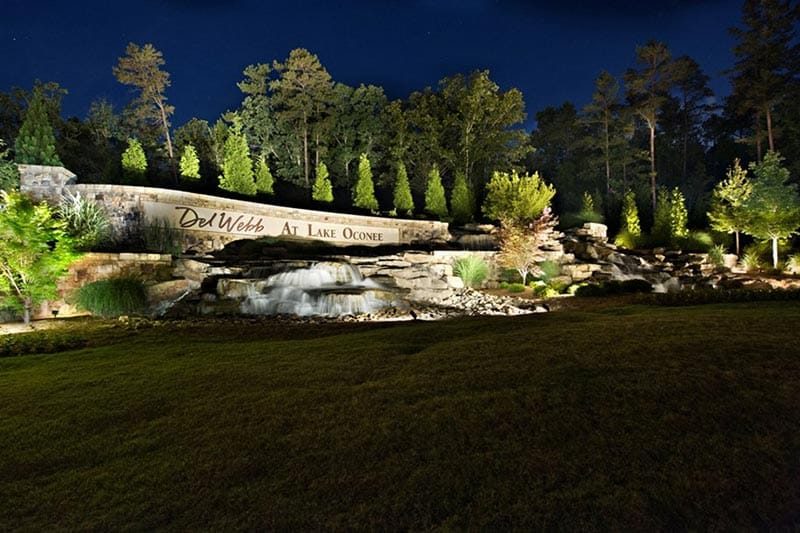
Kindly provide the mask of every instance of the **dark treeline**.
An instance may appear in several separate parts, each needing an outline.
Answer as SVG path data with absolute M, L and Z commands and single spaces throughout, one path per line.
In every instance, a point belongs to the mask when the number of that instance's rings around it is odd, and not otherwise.
M 226 139 L 234 132 L 245 135 L 253 162 L 264 161 L 276 178 L 277 195 L 269 201 L 309 205 L 317 167 L 324 162 L 334 187 L 337 208 L 348 209 L 361 155 L 366 154 L 374 174 L 381 208 L 389 210 L 399 163 L 405 166 L 419 213 L 429 173 L 437 167 L 447 191 L 463 176 L 479 200 L 493 171 L 536 170 L 557 188 L 556 211 L 563 213 L 579 210 L 586 191 L 613 225 L 624 192 L 634 191 L 648 221 L 660 187 L 679 187 L 685 196 L 693 225 L 704 225 L 710 192 L 737 156 L 745 162 L 761 160 L 769 149 L 782 152 L 795 180 L 800 174 L 800 55 L 795 34 L 800 11 L 787 0 L 745 0 L 740 27 L 731 29 L 736 41 L 729 77 L 733 93 L 722 101 L 713 94 L 703 68 L 689 56 L 674 57 L 665 43 L 651 41 L 632 51 L 631 68 L 619 77 L 605 71 L 598 74 L 590 101 L 577 104 L 569 102 L 536 112 L 536 129 L 530 134 L 522 128 L 526 115 L 524 97 L 518 89 L 501 90 L 485 70 L 451 76 L 404 99 L 389 100 L 381 86 L 367 85 L 352 87 L 335 81 L 316 56 L 304 49 L 293 50 L 286 59 L 248 65 L 238 86 L 243 96 L 240 105 L 211 122 L 196 117 L 175 129 L 169 120 L 174 110 L 168 103 L 169 78 L 160 52 L 150 45 L 130 45 L 113 70 L 116 79 L 134 88 L 136 96 L 121 112 L 104 100 L 93 102 L 86 117 L 62 119 L 59 106 L 67 91 L 54 82 L 37 83 L 32 90 L 14 89 L 0 95 L 0 137 L 12 149 L 34 93 L 41 98 L 56 133 L 56 149 L 61 161 L 84 181 L 126 182 L 120 161 L 131 137 L 139 140 L 148 158 L 146 181 L 152 184 L 211 192 L 217 188 L 224 164 Z M 179 179 L 179 159 L 190 144 L 199 158 L 199 182 Z

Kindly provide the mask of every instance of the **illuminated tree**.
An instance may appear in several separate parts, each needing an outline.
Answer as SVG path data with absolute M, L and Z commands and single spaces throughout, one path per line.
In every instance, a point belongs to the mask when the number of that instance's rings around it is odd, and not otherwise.
M 129 183 L 140 184 L 144 182 L 147 169 L 147 160 L 143 149 L 140 142 L 134 138 L 129 138 L 126 150 L 122 153 L 121 160 L 124 179 Z
M 316 174 L 312 190 L 312 199 L 316 201 L 329 203 L 334 201 L 332 186 L 327 167 L 324 162 L 321 162 L 317 165 L 315 174 Z
M 716 185 L 712 194 L 711 207 L 708 216 L 711 226 L 714 230 L 729 233 L 735 233 L 736 254 L 740 255 L 740 232 L 744 231 L 746 220 L 746 211 L 744 207 L 752 192 L 752 184 L 747 176 L 747 171 L 741 167 L 740 160 L 736 159 L 732 167 L 727 171 L 726 179 Z
M 554 187 L 548 184 L 536 173 L 530 175 L 526 174 L 521 176 L 515 171 L 510 173 L 496 171 L 487 185 L 483 211 L 486 216 L 507 225 L 525 226 L 538 218 L 549 205 L 556 191 Z
M 670 207 L 670 235 L 671 239 L 682 239 L 688 237 L 689 233 L 688 228 L 688 212 L 686 208 L 684 195 L 677 186 L 671 192 L 669 203 Z
M 254 179 L 251 157 L 246 138 L 241 129 L 241 122 L 236 118 L 224 145 L 224 157 L 222 167 L 222 174 L 219 180 L 220 189 L 251 196 L 256 194 L 256 185 Z
M 200 166 L 199 159 L 195 147 L 191 144 L 187 144 L 184 149 L 180 161 L 180 172 L 183 177 L 194 179 L 200 179 L 200 172 L 199 174 Z
M 169 158 L 174 159 L 173 148 L 169 130 L 170 126 L 169 117 L 174 111 L 174 107 L 166 104 L 165 89 L 170 86 L 169 73 L 160 69 L 165 63 L 161 52 L 154 48 L 153 44 L 138 45 L 130 42 L 126 48 L 126 55 L 119 58 L 117 65 L 113 69 L 114 76 L 120 83 L 136 87 L 140 92 L 139 97 L 135 103 L 136 115 L 149 122 L 155 121 L 160 125 L 163 131 Z
M 638 209 L 633 191 L 628 190 L 625 194 L 623 199 L 622 216 L 622 229 L 628 232 L 631 236 L 636 237 L 641 236 L 641 226 L 638 211 Z
M 51 208 L 44 203 L 35 205 L 25 196 L 17 192 L 10 193 L 3 191 L 0 198 L 0 297 L 5 305 L 21 311 L 26 324 L 30 322 L 31 314 L 37 304 L 57 296 L 57 280 L 66 273 L 70 263 L 77 257 L 70 240 L 65 231 L 65 222 L 54 218 Z
M 268 164 L 265 157 L 262 155 L 256 160 L 255 181 L 256 189 L 258 192 L 271 195 L 274 194 L 274 179 L 272 175 Z
M 504 267 L 516 269 L 522 279 L 522 283 L 526 285 L 527 275 L 535 272 L 543 238 L 554 229 L 557 223 L 557 218 L 553 216 L 549 207 L 544 209 L 538 217 L 527 225 L 523 226 L 518 224 L 502 222 L 499 234 L 500 249 L 499 260 Z
M 454 184 L 451 193 L 451 199 L 450 203 L 454 222 L 462 224 L 473 220 L 474 214 L 474 204 L 472 191 L 463 172 L 459 171 L 456 174 Z
M 397 172 L 393 196 L 393 205 L 397 213 L 403 212 L 407 215 L 411 214 L 414 208 L 413 198 L 411 194 L 410 186 L 405 165 L 402 161 L 397 164 Z
M 672 209 L 669 190 L 664 187 L 659 187 L 657 204 L 654 216 L 654 221 L 651 233 L 653 241 L 661 245 L 665 245 L 670 243 L 672 233 L 671 226 L 671 213 Z
M 800 201 L 796 185 L 788 182 L 790 175 L 789 171 L 781 165 L 783 159 L 775 152 L 769 151 L 761 163 L 751 164 L 750 169 L 753 173 L 752 192 L 743 206 L 747 216 L 744 232 L 758 239 L 768 239 L 772 241 L 773 268 L 777 268 L 778 260 L 778 240 L 787 238 L 794 234 L 800 226 Z
M 362 153 L 360 157 L 358 168 L 358 178 L 353 190 L 353 202 L 355 207 L 377 211 L 379 207 L 375 194 L 371 167 L 370 162 L 366 154 Z
M 438 167 L 434 164 L 429 173 L 425 193 L 425 211 L 437 216 L 441 220 L 447 218 L 448 214 L 448 210 L 446 202 L 445 193 Z
M 47 165 L 61 166 L 62 163 L 56 151 L 56 143 L 52 125 L 49 119 L 42 90 L 38 88 L 33 91 L 33 97 L 29 105 L 23 122 L 15 141 L 15 162 L 26 164 Z

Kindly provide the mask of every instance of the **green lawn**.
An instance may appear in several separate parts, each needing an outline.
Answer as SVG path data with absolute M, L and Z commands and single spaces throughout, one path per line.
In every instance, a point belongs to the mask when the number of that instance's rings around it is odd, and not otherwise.
M 480 318 L 431 323 L 301 325 L 241 320 L 234 323 L 178 324 L 127 332 L 117 325 L 86 330 L 88 347 L 75 351 L 0 359 L 0 530 L 103 529 L 511 529 L 688 529 L 796 528 L 800 523 L 800 306 L 790 302 L 678 308 L 626 307 L 509 318 Z

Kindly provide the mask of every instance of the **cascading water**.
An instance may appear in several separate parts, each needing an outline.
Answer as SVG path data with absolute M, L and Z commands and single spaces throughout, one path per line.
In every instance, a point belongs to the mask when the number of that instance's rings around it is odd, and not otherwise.
M 392 304 L 395 298 L 393 294 L 376 282 L 363 278 L 357 268 L 349 263 L 329 262 L 318 262 L 307 268 L 299 268 L 271 275 L 265 279 L 250 279 L 234 280 L 238 288 L 228 287 L 228 295 L 244 297 L 240 307 L 242 313 L 260 315 L 288 314 L 300 316 L 320 316 L 331 317 L 372 313 Z

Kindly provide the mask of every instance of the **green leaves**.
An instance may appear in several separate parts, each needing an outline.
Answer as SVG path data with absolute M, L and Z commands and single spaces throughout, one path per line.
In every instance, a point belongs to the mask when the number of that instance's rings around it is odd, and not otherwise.
M 402 161 L 397 164 L 397 172 L 393 196 L 393 205 L 397 213 L 403 213 L 410 215 L 414 208 L 413 199 L 405 165 Z
M 429 213 L 437 216 L 441 221 L 448 217 L 448 210 L 446 202 L 445 193 L 438 168 L 435 164 L 430 171 L 428 177 L 425 194 L 425 211 Z
M 191 144 L 187 144 L 184 149 L 183 153 L 180 160 L 180 170 L 181 176 L 192 179 L 200 179 L 200 172 L 199 174 L 200 166 L 199 159 L 195 147 Z
M 369 160 L 366 154 L 362 153 L 360 157 L 358 169 L 358 179 L 353 190 L 353 206 L 360 208 L 367 209 L 371 211 L 377 211 L 379 207 L 377 199 L 375 195 L 371 168 Z
M 15 162 L 26 164 L 61 166 L 62 163 L 56 151 L 56 143 L 52 125 L 49 120 L 44 98 L 41 89 L 37 87 L 34 91 L 32 100 L 25 115 L 24 121 L 19 131 L 15 144 Z
M 257 190 L 254 178 L 251 158 L 246 138 L 241 129 L 241 122 L 236 118 L 224 145 L 224 157 L 222 167 L 223 174 L 219 177 L 219 185 L 221 189 L 250 196 L 255 195 Z
M 327 167 L 324 162 L 321 162 L 316 166 L 315 179 L 312 190 L 312 199 L 316 201 L 329 203 L 334 200 L 332 186 Z
M 126 182 L 133 184 L 143 184 L 147 168 L 147 162 L 145 154 L 141 144 L 136 138 L 129 138 L 128 145 L 121 158 L 123 173 Z
M 483 207 L 484 214 L 492 219 L 501 221 L 503 224 L 524 226 L 536 219 L 549 205 L 556 191 L 554 187 L 544 182 L 538 173 L 520 175 L 515 171 L 508 173 L 495 171 L 486 188 L 486 197 Z

